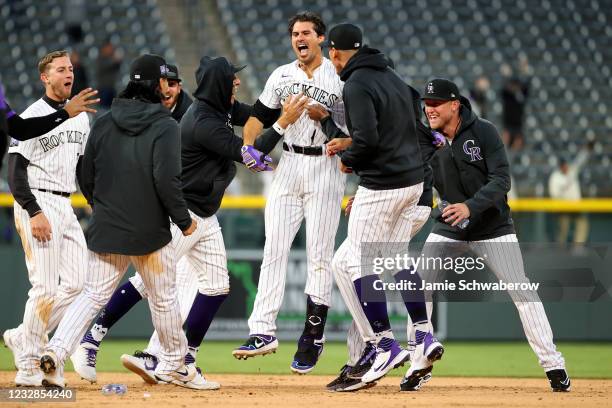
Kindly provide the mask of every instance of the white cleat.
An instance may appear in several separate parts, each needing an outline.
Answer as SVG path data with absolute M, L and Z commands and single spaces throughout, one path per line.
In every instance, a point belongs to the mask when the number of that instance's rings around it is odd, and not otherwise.
M 426 333 L 422 342 L 416 346 L 410 367 L 400 384 L 401 391 L 417 391 L 426 383 L 431 380 L 433 367 L 434 362 L 442 358 L 444 351 L 443 345 L 430 333 Z
M 180 368 L 167 374 L 155 373 L 154 376 L 157 381 L 163 383 L 174 384 L 183 383 L 187 383 L 193 380 L 198 373 L 194 363 L 188 365 L 184 365 Z
M 376 356 L 371 368 L 362 376 L 361 381 L 365 383 L 371 383 L 385 376 L 390 371 L 395 368 L 402 366 L 410 359 L 410 354 L 407 350 L 403 349 L 397 341 L 387 337 L 381 339 L 376 348 Z
M 96 367 L 98 348 L 90 343 L 81 343 L 77 348 L 70 358 L 73 364 L 75 371 L 79 374 L 81 378 L 93 384 L 97 382 Z
M 30 375 L 20 369 L 15 376 L 15 385 L 18 387 L 38 387 L 42 386 L 43 375 L 40 371 L 36 370 Z
M 19 338 L 18 329 L 7 329 L 3 334 L 3 339 L 6 347 L 12 352 L 15 366 L 17 369 L 18 365 L 19 355 L 21 354 L 21 350 Z
M 190 367 L 188 370 L 190 371 L 194 369 L 197 371 L 193 379 L 189 381 L 187 381 L 176 379 L 171 383 L 186 388 L 201 390 L 218 390 L 222 386 L 217 382 L 206 380 L 202 373 L 200 368 L 195 366 L 194 364 L 191 364 L 186 367 L 193 366 L 193 368 Z
M 158 384 L 158 380 L 156 377 L 155 372 L 158 362 L 157 358 L 150 354 L 140 351 L 136 351 L 133 355 L 123 354 L 120 359 L 124 367 L 138 375 L 148 384 Z
M 64 368 L 62 364 L 60 364 L 58 359 L 56 355 L 53 351 L 45 351 L 41 357 L 40 362 L 40 367 L 44 374 L 42 385 L 45 387 L 56 387 L 65 388 L 65 382 L 63 374 Z

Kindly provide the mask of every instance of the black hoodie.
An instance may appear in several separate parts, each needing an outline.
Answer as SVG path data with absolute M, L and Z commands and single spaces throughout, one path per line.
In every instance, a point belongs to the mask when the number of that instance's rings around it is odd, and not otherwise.
M 350 167 L 361 177 L 360 185 L 370 189 L 381 190 L 402 188 L 424 182 L 423 165 L 417 139 L 416 126 L 412 93 L 407 84 L 389 67 L 387 58 L 377 50 L 364 46 L 350 59 L 340 74 L 341 80 L 345 82 L 343 93 L 347 125 L 353 141 L 351 146 L 343 153 L 341 160 L 346 166 Z
M 507 201 L 507 193 L 510 188 L 510 172 L 504 145 L 495 126 L 488 121 L 477 117 L 462 100 L 460 127 L 452 142 L 437 150 L 430 161 L 434 174 L 434 186 L 442 199 L 452 203 L 465 203 L 470 211 L 470 223 L 465 230 L 450 226 L 441 219 L 439 211 L 432 212 L 432 216 L 437 220 L 431 232 L 450 238 L 467 241 L 484 240 L 515 233 L 509 207 Z
M 155 104 L 137 100 L 117 98 L 113 100 L 110 111 L 100 117 L 92 126 L 83 161 L 81 189 L 93 209 L 91 221 L 86 233 L 88 248 L 96 253 L 112 253 L 128 255 L 144 255 L 160 249 L 171 241 L 170 219 L 182 230 L 187 229 L 192 222 L 180 187 L 180 143 L 178 126 L 168 110 L 159 103 Z
M 251 114 L 252 106 L 237 102 L 231 103 L 233 80 L 235 75 L 233 66 L 223 57 L 215 58 L 203 57 L 196 72 L 197 88 L 193 95 L 196 99 L 181 120 L 182 172 L 183 192 L 190 210 L 202 217 L 209 217 L 217 212 L 226 188 L 231 182 L 236 172 L 234 161 L 242 163 L 241 148 L 243 144 L 243 139 L 234 134 L 233 125 L 243 126 Z M 255 148 L 268 154 L 282 137 L 272 129 L 269 129 L 255 141 Z
M 178 122 L 180 122 L 183 116 L 187 110 L 191 105 L 193 101 L 187 94 L 185 91 L 181 90 L 178 96 L 176 104 L 173 111 L 171 112 L 171 116 Z

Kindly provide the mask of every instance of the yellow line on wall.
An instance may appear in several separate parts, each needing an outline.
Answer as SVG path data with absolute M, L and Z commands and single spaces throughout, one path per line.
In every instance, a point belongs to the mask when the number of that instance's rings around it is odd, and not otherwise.
M 509 203 L 513 212 L 550 212 L 554 213 L 565 212 L 576 212 L 607 213 L 612 212 L 612 198 L 583 199 L 578 201 L 562 200 L 557 200 L 546 198 L 523 198 L 509 201 Z M 265 198 L 260 195 L 250 195 L 236 196 L 226 195 L 223 199 L 221 206 L 224 209 L 244 209 L 259 210 L 265 208 Z M 80 194 L 75 194 L 71 197 L 72 205 L 76 208 L 82 208 L 87 206 L 85 198 Z M 9 193 L 0 193 L 0 207 L 9 207 L 13 205 L 13 196 Z M 344 208 L 349 197 L 345 197 L 343 201 L 343 208 Z

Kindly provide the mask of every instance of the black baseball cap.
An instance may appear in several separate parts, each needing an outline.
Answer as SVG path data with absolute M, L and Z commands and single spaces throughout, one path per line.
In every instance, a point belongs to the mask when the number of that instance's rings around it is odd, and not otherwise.
M 339 50 L 355 50 L 360 48 L 363 44 L 363 35 L 360 28 L 350 23 L 343 23 L 335 26 L 330 30 L 326 40 L 321 46 L 332 48 Z
M 167 69 L 168 67 L 167 74 L 167 79 L 170 80 L 174 80 L 179 82 L 183 81 L 182 80 L 179 75 L 178 67 L 176 65 L 168 64 L 167 65 Z
M 153 81 L 168 77 L 168 67 L 165 60 L 161 56 L 153 54 L 144 54 L 133 60 L 130 66 L 130 80 L 138 81 L 145 80 L 153 80 Z
M 246 65 L 236 65 L 232 64 L 232 68 L 234 72 L 235 73 L 239 72 L 248 66 Z
M 426 86 L 423 95 L 422 100 L 428 99 L 449 101 L 450 100 L 458 100 L 461 96 L 458 89 L 457 85 L 451 81 L 446 79 L 441 78 L 437 78 L 429 81 Z

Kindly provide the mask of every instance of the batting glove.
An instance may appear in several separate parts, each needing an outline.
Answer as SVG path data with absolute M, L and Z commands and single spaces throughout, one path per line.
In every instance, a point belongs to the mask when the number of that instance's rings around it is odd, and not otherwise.
M 272 163 L 272 159 L 267 155 L 256 149 L 251 145 L 246 145 L 241 147 L 241 153 L 245 166 L 254 172 L 269 171 L 274 169 L 268 165 Z

